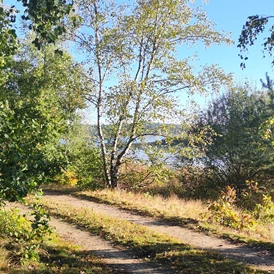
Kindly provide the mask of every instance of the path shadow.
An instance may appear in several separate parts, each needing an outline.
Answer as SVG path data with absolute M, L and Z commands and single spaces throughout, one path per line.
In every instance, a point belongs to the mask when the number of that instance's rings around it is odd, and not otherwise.
M 255 261 L 254 257 L 259 257 L 255 255 L 246 256 L 247 250 L 240 246 L 230 249 L 211 248 L 210 251 L 220 252 L 229 257 L 239 260 L 241 262 L 237 262 L 232 260 L 225 260 L 219 255 L 210 253 L 206 251 L 196 250 L 192 252 L 188 246 L 181 244 L 175 244 L 173 245 L 169 243 L 167 245 L 160 243 L 152 243 L 151 245 L 141 246 L 132 246 L 131 249 L 138 258 L 147 258 L 152 259 L 157 257 L 157 261 L 163 265 L 167 264 L 172 266 L 172 263 L 175 262 L 183 272 L 178 273 L 251 273 L 246 271 L 246 268 L 241 263 L 243 260 L 248 263 L 254 263 L 259 266 L 274 266 L 274 261 L 270 258 L 269 262 L 266 262 L 267 257 L 264 257 Z M 178 224 L 178 218 L 170 218 L 159 221 L 157 220 L 153 221 L 153 224 L 162 225 L 171 225 L 168 221 L 165 223 L 166 220 L 170 220 L 174 226 Z M 76 196 L 84 200 L 89 200 L 105 204 L 105 202 L 97 198 L 92 198 L 82 194 Z M 140 212 L 136 210 L 136 214 L 140 215 Z M 194 224 L 198 222 L 195 219 Z M 127 245 L 130 246 L 130 241 Z M 188 223 L 192 221 L 191 218 Z M 192 268 L 196 269 L 191 271 Z M 131 210 L 126 210 L 131 212 Z
M 56 273 L 61 274 L 84 273 L 105 274 L 109 273 L 122 274 L 128 273 L 137 274 L 143 274 L 148 273 L 159 274 L 188 273 L 195 274 L 206 273 L 210 274 L 221 273 L 227 274 L 236 273 L 251 273 L 242 263 L 231 260 L 224 260 L 222 256 L 204 251 L 193 250 L 189 247 L 184 245 L 157 244 L 157 254 L 155 251 L 155 246 L 151 245 L 142 247 L 142 251 L 131 253 L 140 258 L 145 258 L 152 261 L 151 263 L 142 261 L 128 262 L 128 256 L 125 256 L 125 251 L 101 250 L 97 250 L 95 254 L 100 257 L 108 259 L 108 263 L 104 263 L 95 258 L 92 251 L 73 251 L 66 249 L 57 249 L 47 246 L 48 254 L 41 257 L 41 262 L 48 266 L 43 269 L 28 269 L 23 272 L 15 269 L 10 272 L 10 274 L 45 274 Z M 116 257 L 122 261 L 115 263 Z M 157 257 L 157 264 L 154 263 Z M 113 263 L 111 259 L 115 259 Z

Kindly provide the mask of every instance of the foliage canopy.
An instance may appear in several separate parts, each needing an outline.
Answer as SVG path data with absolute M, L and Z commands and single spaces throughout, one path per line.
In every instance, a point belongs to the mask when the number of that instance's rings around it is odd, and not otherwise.
M 40 51 L 35 53 L 35 48 L 25 47 L 19 52 L 14 60 L 9 61 L 7 69 L 3 69 L 1 73 L 6 74 L 5 81 L 0 87 L 0 183 L 0 197 L 7 200 L 17 200 L 23 197 L 30 191 L 36 190 L 38 185 L 45 182 L 59 172 L 61 167 L 65 165 L 65 160 L 60 151 L 60 140 L 62 136 L 68 129 L 68 121 L 72 119 L 76 108 L 83 106 L 83 101 L 79 92 L 77 98 L 76 85 L 80 89 L 81 85 L 77 85 L 77 78 L 81 84 L 80 69 L 75 68 L 70 57 L 66 53 L 62 56 L 55 56 L 53 50 L 47 49 L 47 60 L 42 60 Z M 75 100 L 68 100 L 72 94 L 72 92 Z

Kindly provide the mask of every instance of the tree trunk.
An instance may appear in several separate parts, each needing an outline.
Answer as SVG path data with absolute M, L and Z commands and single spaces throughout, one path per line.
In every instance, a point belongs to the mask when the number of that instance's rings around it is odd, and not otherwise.
M 118 188 L 119 175 L 120 171 L 120 165 L 116 164 L 114 165 L 112 165 L 110 171 L 110 187 L 114 189 L 114 188 Z

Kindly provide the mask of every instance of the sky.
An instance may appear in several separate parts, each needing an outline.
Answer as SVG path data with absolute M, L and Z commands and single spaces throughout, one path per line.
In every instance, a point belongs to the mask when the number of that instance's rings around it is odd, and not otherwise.
M 263 58 L 262 48 L 263 38 L 268 35 L 271 24 L 274 24 L 274 20 L 269 24 L 259 40 L 255 44 L 255 45 L 249 48 L 248 60 L 246 63 L 246 68 L 242 69 L 240 66 L 241 60 L 238 55 L 241 51 L 237 47 L 239 36 L 248 16 L 253 15 L 274 15 L 274 0 L 208 0 L 208 3 L 203 5 L 203 8 L 206 12 L 210 20 L 216 23 L 215 30 L 230 32 L 232 40 L 235 41 L 234 45 L 228 46 L 226 44 L 218 45 L 212 45 L 211 48 L 206 49 L 201 45 L 199 45 L 195 48 L 190 49 L 189 55 L 195 52 L 197 53 L 199 60 L 194 63 L 198 71 L 200 65 L 213 64 L 217 64 L 224 69 L 226 73 L 233 73 L 235 82 L 238 83 L 243 83 L 247 81 L 251 82 L 254 87 L 261 88 L 260 79 L 265 79 L 265 73 L 268 72 L 269 76 L 274 78 L 274 69 L 271 64 L 272 59 L 268 54 Z M 199 104 L 205 105 L 213 98 L 200 98 L 199 95 L 193 100 L 197 100 Z M 16 6 L 21 5 L 15 0 L 3 0 L 4 4 L 15 4 Z M 197 7 L 198 6 L 202 5 L 203 0 L 196 0 Z M 189 52 L 184 50 L 185 58 Z M 181 101 L 186 101 L 183 97 Z M 123 0 L 115 0 L 120 2 Z
M 232 38 L 235 42 L 235 44 L 231 46 L 222 45 L 220 46 L 213 46 L 209 49 L 205 50 L 201 47 L 197 48 L 198 53 L 201 65 L 206 63 L 210 64 L 215 63 L 219 64 L 228 73 L 233 73 L 235 81 L 244 81 L 247 79 L 257 83 L 258 87 L 260 86 L 260 79 L 265 79 L 265 73 L 268 72 L 274 79 L 274 71 L 271 64 L 272 58 L 268 55 L 263 59 L 262 47 L 263 39 L 267 34 L 268 36 L 271 23 L 274 24 L 274 19 L 269 25 L 254 46 L 249 48 L 248 60 L 245 69 L 240 68 L 241 59 L 238 55 L 240 52 L 237 46 L 239 36 L 248 16 L 253 15 L 274 15 L 274 0 L 209 0 L 208 4 L 204 5 L 204 10 L 208 13 L 208 18 L 216 23 L 216 29 L 231 32 Z M 197 1 L 198 4 L 203 1 Z
M 246 67 L 243 71 L 240 67 L 241 60 L 238 55 L 240 50 L 237 47 L 237 42 L 243 26 L 246 21 L 248 16 L 257 14 L 262 15 L 274 15 L 274 0 L 208 0 L 208 3 L 203 5 L 204 10 L 208 13 L 208 18 L 216 23 L 216 29 L 230 32 L 235 44 L 231 46 L 224 45 L 214 45 L 210 48 L 205 50 L 203 46 L 198 46 L 196 49 L 199 59 L 196 66 L 215 63 L 220 65 L 227 73 L 233 73 L 236 81 L 245 81 L 246 78 L 257 83 L 258 87 L 260 86 L 260 79 L 265 77 L 265 73 L 268 72 L 274 79 L 274 70 L 271 64 L 271 57 L 267 56 L 263 59 L 262 46 L 263 39 L 258 40 L 256 44 L 249 49 L 249 59 L 246 63 Z M 4 4 L 20 6 L 20 4 L 15 0 L 3 0 Z M 271 24 L 269 26 L 261 37 L 266 37 Z M 196 0 L 197 5 L 200 6 L 205 0 Z M 274 18 L 273 22 L 269 22 L 274 24 Z
M 213 46 L 205 51 L 203 47 L 196 48 L 200 59 L 199 64 L 212 63 L 217 63 L 224 68 L 226 72 L 233 72 L 237 78 L 246 78 L 244 77 L 252 78 L 259 81 L 259 79 L 264 77 L 266 71 L 271 77 L 274 73 L 271 63 L 271 59 L 268 55 L 266 58 L 262 58 L 262 45 L 263 40 L 257 42 L 249 51 L 249 58 L 246 69 L 242 70 L 240 67 L 241 60 L 238 56 L 239 50 L 237 47 L 237 42 L 243 26 L 245 23 L 248 16 L 257 14 L 262 15 L 274 15 L 274 0 L 208 0 L 208 3 L 203 6 L 208 15 L 208 18 L 216 23 L 216 29 L 231 32 L 232 38 L 235 42 L 235 44 L 229 47 L 225 45 L 217 46 Z M 20 6 L 20 4 L 15 0 L 3 0 L 4 4 Z M 204 0 L 196 0 L 197 6 L 201 5 Z M 265 35 L 267 34 L 271 24 L 269 24 L 269 28 L 266 29 Z M 274 24 L 274 18 L 273 22 L 269 22 Z

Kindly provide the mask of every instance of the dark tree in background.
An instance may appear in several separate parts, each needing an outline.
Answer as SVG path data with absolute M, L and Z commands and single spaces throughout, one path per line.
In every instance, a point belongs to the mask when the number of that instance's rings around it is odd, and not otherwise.
M 271 106 L 271 92 L 254 92 L 247 84 L 246 86 L 231 88 L 229 91 L 213 101 L 206 111 L 201 112 L 199 119 L 198 127 L 203 128 L 207 126 L 211 128 L 216 134 L 211 144 L 207 147 L 204 157 L 200 159 L 206 175 L 208 187 L 220 190 L 227 186 L 234 187 L 239 195 L 247 188 L 246 180 L 257 180 L 263 185 L 272 184 L 274 171 L 273 164 L 274 151 L 270 140 L 264 139 L 261 134 L 261 126 L 267 119 L 273 115 L 273 110 Z

